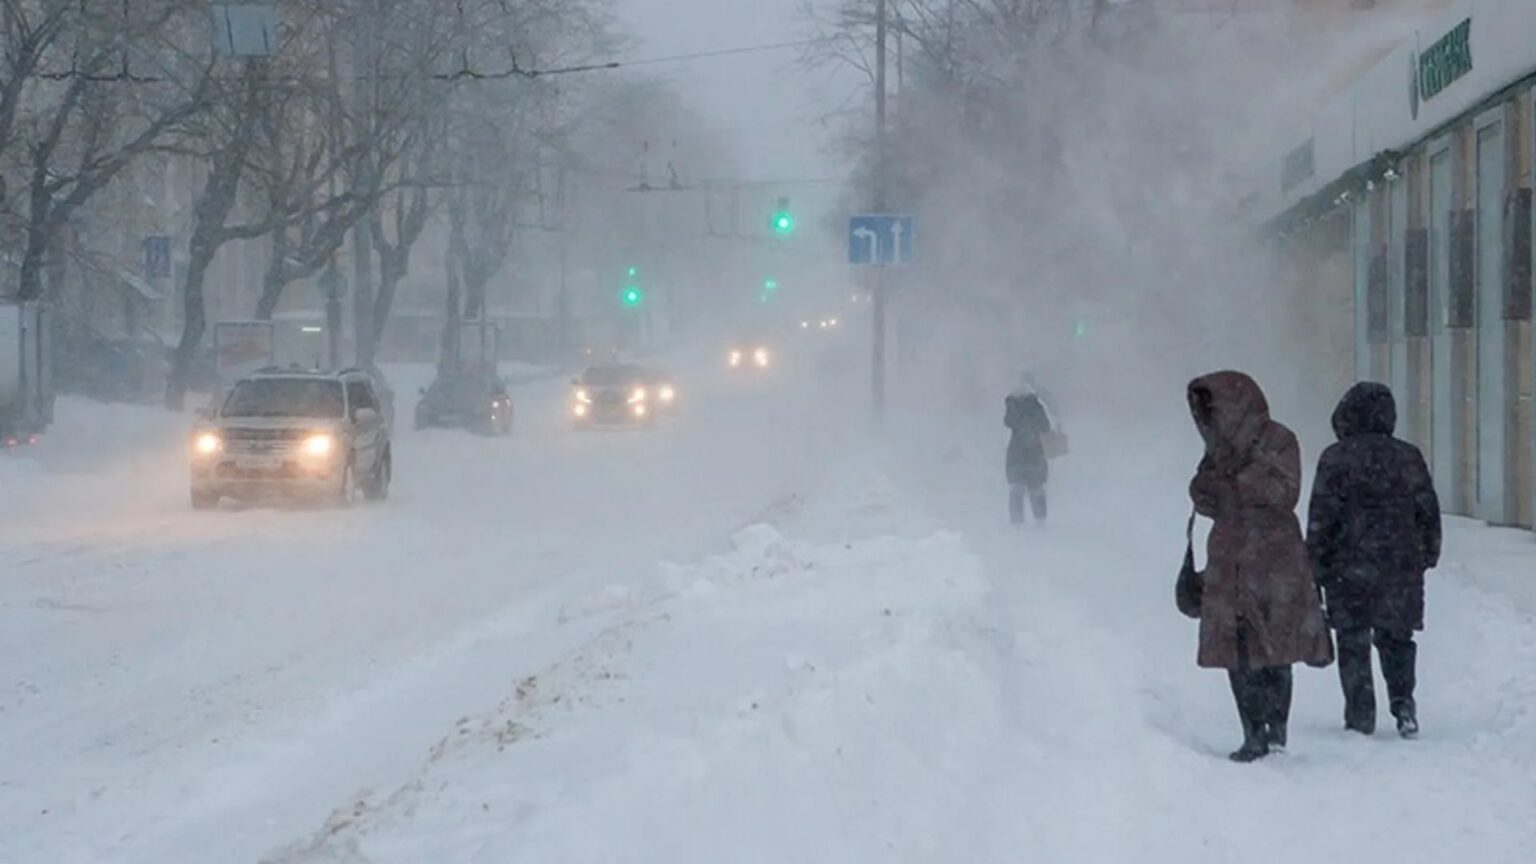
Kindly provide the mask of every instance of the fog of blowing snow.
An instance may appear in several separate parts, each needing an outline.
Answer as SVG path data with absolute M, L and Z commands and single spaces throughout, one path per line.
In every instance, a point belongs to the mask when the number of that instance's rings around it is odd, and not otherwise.
M 1536 860 L 1536 342 L 1531 326 L 1536 7 L 1496 0 L 0 0 L 0 862 L 210 864 L 974 862 L 1515 864 Z

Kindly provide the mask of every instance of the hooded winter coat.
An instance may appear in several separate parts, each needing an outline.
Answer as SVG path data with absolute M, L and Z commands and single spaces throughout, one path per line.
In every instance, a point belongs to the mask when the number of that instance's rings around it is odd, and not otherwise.
M 1012 431 L 1007 450 L 1005 470 L 1009 484 L 1040 488 L 1046 485 L 1049 473 L 1048 462 L 1044 448 L 1044 438 L 1051 430 L 1051 421 L 1043 404 L 1036 393 L 1019 389 L 1005 398 L 1005 425 Z
M 1196 378 L 1188 387 L 1188 399 L 1195 422 L 1207 449 L 1189 489 L 1196 511 L 1214 521 L 1208 543 L 1201 612 L 1198 664 L 1206 668 L 1253 669 L 1303 663 L 1324 667 L 1333 661 L 1333 651 L 1305 543 L 1294 511 L 1299 499 L 1301 476 L 1299 445 L 1292 431 L 1271 419 L 1267 401 L 1257 382 L 1243 373 L 1227 371 Z
M 1441 518 L 1438 499 L 1425 461 L 1418 448 L 1393 437 L 1396 421 L 1395 401 L 1389 388 L 1379 383 L 1358 383 L 1346 393 L 1333 414 L 1332 423 L 1338 439 L 1320 458 L 1309 509 L 1307 541 L 1319 583 L 1328 598 L 1330 623 L 1341 629 L 1374 628 L 1397 630 L 1423 629 L 1424 573 L 1438 564 L 1441 544 Z

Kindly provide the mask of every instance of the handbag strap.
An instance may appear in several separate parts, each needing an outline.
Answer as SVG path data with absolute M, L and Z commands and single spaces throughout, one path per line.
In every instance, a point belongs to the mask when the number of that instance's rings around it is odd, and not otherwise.
M 1192 554 L 1193 552 L 1193 532 L 1197 518 L 1197 514 L 1193 509 L 1187 523 L 1186 531 L 1187 551 Z

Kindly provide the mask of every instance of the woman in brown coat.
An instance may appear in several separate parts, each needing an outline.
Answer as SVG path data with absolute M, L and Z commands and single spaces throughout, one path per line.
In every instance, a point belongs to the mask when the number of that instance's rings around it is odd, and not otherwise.
M 1205 442 L 1205 454 L 1189 489 L 1196 512 L 1213 520 L 1201 601 L 1198 665 L 1227 669 L 1244 732 L 1244 745 L 1231 756 L 1236 761 L 1252 761 L 1285 746 L 1291 691 L 1291 664 L 1299 662 L 1326 667 L 1334 657 L 1307 551 L 1295 512 L 1301 485 L 1300 451 L 1293 432 L 1271 419 L 1266 398 L 1257 383 L 1244 373 L 1225 371 L 1198 378 L 1189 385 L 1188 398 L 1195 424 Z

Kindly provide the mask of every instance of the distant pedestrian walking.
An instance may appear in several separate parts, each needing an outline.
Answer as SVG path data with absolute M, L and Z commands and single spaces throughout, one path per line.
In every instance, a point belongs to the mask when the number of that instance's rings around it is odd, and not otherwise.
M 1424 627 L 1424 573 L 1438 565 L 1442 532 L 1439 504 L 1425 460 L 1417 447 L 1395 438 L 1396 408 L 1391 390 L 1380 383 L 1355 384 L 1343 397 L 1331 419 L 1338 439 L 1319 459 L 1309 511 L 1307 540 L 1319 583 L 1326 595 L 1329 624 L 1337 631 L 1339 670 L 1344 695 L 1346 728 L 1369 735 L 1374 732 L 1376 720 L 1375 684 L 1371 666 L 1372 642 L 1379 653 L 1392 713 L 1402 737 L 1415 737 L 1419 730 L 1415 699 L 1416 631 Z
M 1198 602 L 1200 625 L 1198 666 L 1227 669 L 1244 734 L 1243 745 L 1230 756 L 1236 762 L 1254 761 L 1286 745 L 1292 685 L 1291 666 L 1297 662 L 1326 667 L 1334 655 L 1295 509 L 1299 500 L 1301 473 L 1299 445 L 1292 431 L 1271 419 L 1266 398 L 1256 381 L 1243 373 L 1227 371 L 1201 377 L 1190 383 L 1187 395 L 1194 422 L 1205 443 L 1205 453 L 1189 488 L 1195 511 L 1213 521 Z
M 1010 489 L 1009 497 L 1010 517 L 1013 524 L 1023 524 L 1026 518 L 1025 505 L 1027 499 L 1034 518 L 1043 523 L 1048 516 L 1047 485 L 1049 469 L 1046 447 L 1047 438 L 1052 434 L 1052 420 L 1038 394 L 1026 379 L 1005 398 L 1005 424 L 1011 432 L 1006 455 L 1005 473 Z

